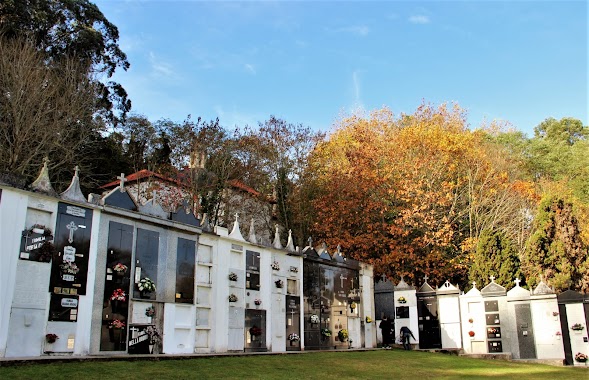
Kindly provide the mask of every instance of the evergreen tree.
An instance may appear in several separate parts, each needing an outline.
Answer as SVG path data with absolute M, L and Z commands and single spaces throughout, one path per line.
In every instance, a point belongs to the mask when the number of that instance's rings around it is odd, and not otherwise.
M 582 241 L 577 219 L 574 213 L 572 203 L 566 201 L 561 198 L 553 196 L 548 196 L 540 203 L 538 213 L 535 222 L 534 232 L 530 238 L 529 245 L 524 258 L 524 269 L 530 285 L 537 284 L 541 275 L 558 290 L 571 289 L 589 291 L 589 263 L 587 246 Z
M 512 287 L 514 279 L 518 278 L 522 279 L 522 274 L 520 268 L 520 261 L 514 244 L 507 238 L 503 232 L 497 230 L 493 231 L 485 230 L 481 235 L 478 241 L 473 262 L 469 274 L 469 281 L 475 281 L 481 287 L 488 283 L 491 275 L 495 276 L 495 282 L 500 285 L 508 288 Z

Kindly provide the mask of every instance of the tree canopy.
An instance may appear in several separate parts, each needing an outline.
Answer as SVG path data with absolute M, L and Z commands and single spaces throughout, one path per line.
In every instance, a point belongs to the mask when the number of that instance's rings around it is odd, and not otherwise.
M 96 95 L 99 101 L 97 109 L 106 120 L 116 123 L 131 109 L 131 103 L 124 88 L 114 81 L 104 81 L 112 76 L 118 67 L 128 70 L 129 63 L 125 54 L 118 45 L 119 34 L 116 26 L 109 22 L 96 5 L 87 0 L 5 0 L 0 3 L 0 36 L 7 39 L 26 39 L 41 52 L 43 52 L 47 63 L 51 64 L 67 57 L 74 58 L 83 63 L 86 72 L 93 71 L 92 79 L 97 88 Z

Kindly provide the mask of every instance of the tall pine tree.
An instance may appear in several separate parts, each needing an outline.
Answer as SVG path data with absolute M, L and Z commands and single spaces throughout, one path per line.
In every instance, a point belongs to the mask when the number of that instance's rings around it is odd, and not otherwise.
M 524 271 L 528 277 L 528 284 L 533 285 L 538 284 L 541 274 L 557 290 L 571 289 L 589 291 L 589 266 L 588 249 L 581 239 L 579 226 L 573 210 L 573 204 L 555 196 L 548 196 L 540 203 L 538 213 L 535 222 L 534 232 L 529 241 L 529 245 L 524 258 Z
M 520 269 L 520 260 L 518 256 L 516 248 L 503 232 L 497 230 L 493 231 L 485 230 L 482 233 L 478 241 L 473 262 L 469 272 L 469 281 L 475 281 L 481 287 L 488 283 L 491 275 L 495 276 L 495 282 L 507 288 L 511 287 L 515 278 L 523 279 Z

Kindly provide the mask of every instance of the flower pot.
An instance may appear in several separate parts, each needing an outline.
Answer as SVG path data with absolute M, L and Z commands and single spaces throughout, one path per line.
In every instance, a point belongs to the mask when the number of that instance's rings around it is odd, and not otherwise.
M 143 299 L 150 299 L 151 297 L 151 292 L 149 291 L 140 291 L 140 298 Z

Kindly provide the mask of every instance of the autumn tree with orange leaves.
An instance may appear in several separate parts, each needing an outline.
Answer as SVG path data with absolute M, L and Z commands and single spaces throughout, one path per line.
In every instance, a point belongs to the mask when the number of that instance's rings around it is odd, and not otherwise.
M 376 110 L 367 117 L 356 115 L 341 120 L 335 132 L 313 152 L 309 162 L 309 168 L 314 178 L 313 185 L 319 189 L 313 202 L 317 213 L 313 232 L 332 246 L 341 245 L 343 249 L 355 258 L 374 264 L 376 272 L 395 278 L 404 277 L 415 283 L 426 273 L 433 281 L 442 282 L 447 280 L 465 285 L 478 238 L 483 231 L 500 229 L 517 242 L 518 234 L 527 233 L 524 217 L 530 195 L 523 191 L 528 189 L 518 176 L 516 165 L 504 160 L 497 160 L 496 147 L 489 143 L 484 131 L 473 131 L 468 130 L 464 111 L 457 107 L 421 105 L 414 114 L 395 117 L 389 109 Z M 522 218 L 512 217 L 521 212 Z

